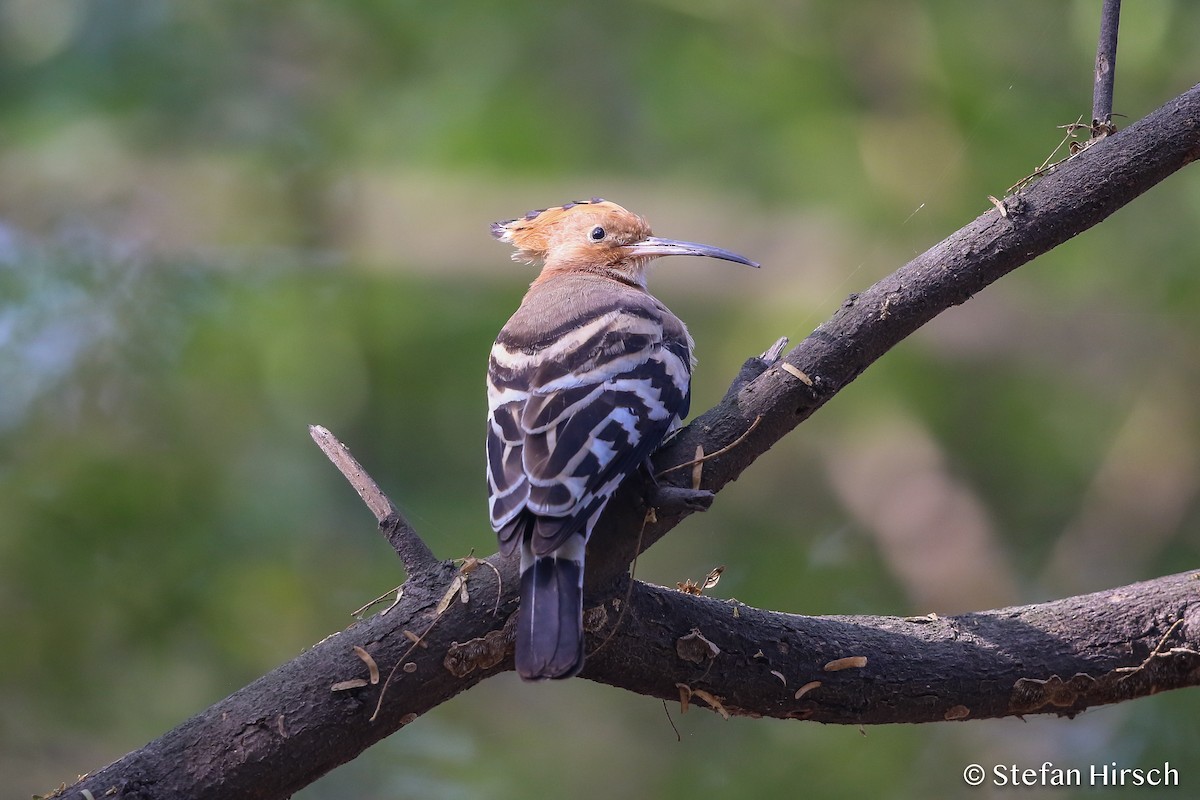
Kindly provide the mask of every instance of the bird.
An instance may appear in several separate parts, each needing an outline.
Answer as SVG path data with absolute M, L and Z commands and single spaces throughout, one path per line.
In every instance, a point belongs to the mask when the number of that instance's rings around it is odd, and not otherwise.
M 576 676 L 584 665 L 583 610 L 584 561 L 587 539 L 616 491 L 682 423 L 690 408 L 694 342 L 683 322 L 645 288 L 650 262 L 669 255 L 704 256 L 759 267 L 744 256 L 713 246 L 653 236 L 646 219 L 610 201 L 596 198 L 528 212 L 521 218 L 492 223 L 492 236 L 514 247 L 513 260 L 543 265 L 520 305 L 500 331 L 491 350 L 487 370 L 488 419 L 486 445 L 490 521 L 505 557 L 520 552 L 520 597 L 515 638 L 515 669 L 526 680 L 558 679 Z
M 505 558 L 520 550 L 521 588 L 517 615 L 515 667 L 525 680 L 572 678 L 583 668 L 583 568 L 588 538 L 614 493 L 684 421 L 691 403 L 692 339 L 687 326 L 645 288 L 649 263 L 666 255 L 700 255 L 757 267 L 755 261 L 718 247 L 654 236 L 645 219 L 604 198 L 594 198 L 528 212 L 522 217 L 492 224 L 492 235 L 515 248 L 512 259 L 542 266 L 519 307 L 498 333 L 487 364 L 487 468 L 488 512 Z

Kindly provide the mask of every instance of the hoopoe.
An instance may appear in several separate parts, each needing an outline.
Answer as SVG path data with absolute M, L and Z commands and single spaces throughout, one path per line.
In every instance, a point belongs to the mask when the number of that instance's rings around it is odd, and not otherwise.
M 666 255 L 708 256 L 758 267 L 743 256 L 712 246 L 655 237 L 644 219 L 613 203 L 595 198 L 526 214 L 524 218 L 492 224 L 492 235 L 516 248 L 513 260 L 544 263 L 520 306 L 500 332 L 489 356 L 487 462 L 491 522 L 506 556 L 520 548 L 521 587 L 516 638 L 516 669 L 524 679 L 565 678 L 578 674 L 584 663 L 582 619 L 585 544 L 608 502 L 620 486 L 681 423 L 689 410 L 693 341 L 683 322 L 645 290 L 648 263 Z

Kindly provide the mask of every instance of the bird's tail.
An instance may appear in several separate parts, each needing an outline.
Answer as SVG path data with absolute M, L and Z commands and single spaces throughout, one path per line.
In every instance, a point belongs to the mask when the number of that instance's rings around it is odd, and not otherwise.
M 521 543 L 521 597 L 516 638 L 516 670 L 523 679 L 530 680 L 570 678 L 583 669 L 584 647 L 582 620 L 584 559 L 585 543 L 583 535 L 572 535 L 569 540 L 548 554 L 534 556 L 528 536 Z

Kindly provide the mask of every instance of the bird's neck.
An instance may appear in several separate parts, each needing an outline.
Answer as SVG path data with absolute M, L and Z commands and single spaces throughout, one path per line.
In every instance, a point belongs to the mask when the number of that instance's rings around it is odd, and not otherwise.
M 536 287 L 554 279 L 574 275 L 604 278 L 646 292 L 646 270 L 643 266 L 569 263 L 565 264 L 552 262 L 547 262 L 531 286 Z

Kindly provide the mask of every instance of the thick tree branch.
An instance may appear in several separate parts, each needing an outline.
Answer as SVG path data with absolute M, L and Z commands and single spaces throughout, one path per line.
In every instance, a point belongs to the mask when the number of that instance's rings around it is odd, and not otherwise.
M 889 618 L 807 618 L 750 609 L 635 583 L 624 620 L 616 604 L 626 596 L 625 569 L 639 547 L 648 547 L 694 510 L 686 503 L 649 516 L 641 499 L 652 495 L 649 479 L 631 484 L 613 503 L 589 549 L 590 610 L 587 677 L 653 696 L 678 697 L 677 682 L 703 701 L 705 693 L 727 711 L 850 722 L 911 721 L 1074 710 L 1200 681 L 1193 653 L 1198 647 L 1194 576 L 1178 576 L 1055 603 L 922 622 Z M 142 748 L 70 786 L 70 796 L 162 798 L 285 797 L 437 705 L 511 665 L 511 632 L 505 625 L 516 605 L 514 565 L 494 557 L 458 569 L 420 554 L 405 564 L 413 571 L 396 606 L 333 636 Z M 654 456 L 663 485 L 692 489 L 695 468 L 670 470 L 702 453 L 720 455 L 700 464 L 699 487 L 715 493 L 883 354 L 941 311 L 966 300 L 999 277 L 1093 225 L 1200 155 L 1200 90 L 1198 85 L 1125 130 L 1090 147 L 1019 195 L 1013 196 L 866 291 L 848 298 L 839 311 L 778 363 L 750 359 L 731 392 Z M 392 680 L 371 682 L 372 666 Z M 618 619 L 622 622 L 608 645 L 601 645 Z M 865 665 L 840 658 L 865 656 Z
M 512 667 L 502 626 L 513 609 L 515 593 L 506 592 L 504 605 L 495 611 L 498 573 L 479 568 L 466 577 L 472 603 L 459 603 L 457 586 L 451 604 L 439 613 L 439 602 L 460 575 L 452 571 L 440 579 L 443 592 L 409 591 L 411 578 L 397 605 L 330 637 L 140 749 L 80 780 L 61 795 L 78 799 L 86 789 L 96 798 L 285 798 L 428 711 L 494 673 Z M 375 683 L 370 682 L 371 669 L 356 648 L 367 654 L 382 677 Z M 372 722 L 386 676 L 394 672 L 384 700 Z M 333 688 L 357 678 L 365 685 L 341 690 Z M 503 572 L 505 586 L 515 586 L 516 574 Z M 476 668 L 448 668 L 456 659 Z
M 704 704 L 730 714 L 792 718 L 851 724 L 907 723 L 1048 713 L 1071 716 L 1087 708 L 1200 683 L 1200 572 L 1189 572 L 1097 593 L 1044 603 L 947 617 L 805 617 L 756 609 L 731 601 L 711 599 L 635 582 L 634 592 L 615 596 L 591 612 L 598 638 L 613 636 L 608 645 L 589 657 L 584 677 L 669 700 L 691 699 L 691 690 L 700 689 Z M 624 606 L 624 617 L 614 634 L 611 629 Z

